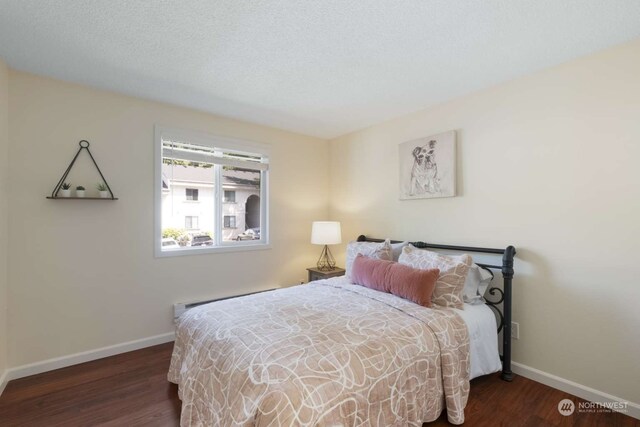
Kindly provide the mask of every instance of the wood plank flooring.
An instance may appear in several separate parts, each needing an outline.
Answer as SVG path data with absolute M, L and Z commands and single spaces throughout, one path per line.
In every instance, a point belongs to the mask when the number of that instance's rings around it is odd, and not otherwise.
M 52 427 L 57 426 L 179 426 L 180 406 L 176 386 L 165 380 L 171 355 L 172 342 L 17 380 L 11 381 L 0 398 L 0 426 Z M 472 381 L 470 397 L 466 410 L 466 426 L 521 426 L 525 427 L 568 426 L 640 426 L 640 421 L 618 413 L 576 413 L 567 417 L 560 415 L 557 409 L 558 401 L 570 397 L 577 405 L 580 399 L 522 377 L 517 376 L 512 383 L 504 383 L 497 374 L 479 378 Z M 439 419 L 425 427 L 449 425 L 444 413 Z

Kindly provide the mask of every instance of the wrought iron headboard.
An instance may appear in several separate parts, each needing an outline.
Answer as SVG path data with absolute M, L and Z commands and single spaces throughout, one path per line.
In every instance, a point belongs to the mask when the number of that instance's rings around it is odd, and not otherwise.
M 495 297 L 497 293 L 499 297 L 495 302 L 487 300 L 486 304 L 496 312 L 499 318 L 498 333 L 502 332 L 503 349 L 502 360 L 503 367 L 501 377 L 504 381 L 512 381 L 513 375 L 511 368 L 511 331 L 512 309 L 512 282 L 514 274 L 514 259 L 516 252 L 515 247 L 509 246 L 504 249 L 474 247 L 436 244 L 427 243 L 420 241 L 408 242 L 419 249 L 434 249 L 502 255 L 502 265 L 496 265 L 481 263 L 475 263 L 483 268 L 500 270 L 503 276 L 503 289 L 493 286 L 488 289 L 488 293 Z M 384 242 L 384 239 L 366 237 L 365 235 L 360 235 L 356 240 L 360 242 Z M 401 241 L 391 240 L 391 243 L 401 243 Z M 500 310 L 499 304 L 502 304 L 502 310 Z

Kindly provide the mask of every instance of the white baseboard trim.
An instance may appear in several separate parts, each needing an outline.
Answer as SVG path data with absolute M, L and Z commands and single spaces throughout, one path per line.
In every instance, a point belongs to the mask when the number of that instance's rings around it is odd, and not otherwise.
M 640 419 L 640 404 L 626 400 L 574 382 L 554 375 L 516 362 L 512 362 L 512 369 L 514 373 L 554 388 L 576 396 L 591 402 L 628 402 L 626 412 L 619 411 L 636 419 Z
M 1 376 L 0 374 L 0 396 L 1 396 L 9 380 L 8 379 L 8 370 L 4 370 L 2 374 Z
M 69 355 L 11 368 L 5 371 L 1 378 L 0 387 L 0 395 L 8 381 L 25 377 L 62 368 L 99 359 L 144 348 L 173 341 L 175 338 L 175 333 L 172 332 L 136 340 Z

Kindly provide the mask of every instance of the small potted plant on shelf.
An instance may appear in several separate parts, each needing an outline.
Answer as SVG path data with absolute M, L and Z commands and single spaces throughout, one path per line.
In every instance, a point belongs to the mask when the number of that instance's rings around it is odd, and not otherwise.
M 103 183 L 98 183 L 97 186 L 98 191 L 101 198 L 109 198 L 110 194 L 109 195 L 108 187 Z
M 60 190 L 59 191 L 61 197 L 67 198 L 71 196 L 71 192 L 70 187 L 71 189 L 71 184 L 69 183 L 63 183 Z
M 76 189 L 76 197 L 81 198 L 85 197 L 85 187 L 81 186 L 77 186 Z

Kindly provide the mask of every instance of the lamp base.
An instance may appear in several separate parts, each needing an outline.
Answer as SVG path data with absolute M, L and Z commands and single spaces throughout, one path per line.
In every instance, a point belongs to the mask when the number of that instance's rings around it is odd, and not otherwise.
M 335 269 L 336 264 L 335 260 L 330 251 L 327 245 L 324 245 L 324 247 L 319 258 L 317 262 L 317 266 L 318 270 L 329 271 Z

